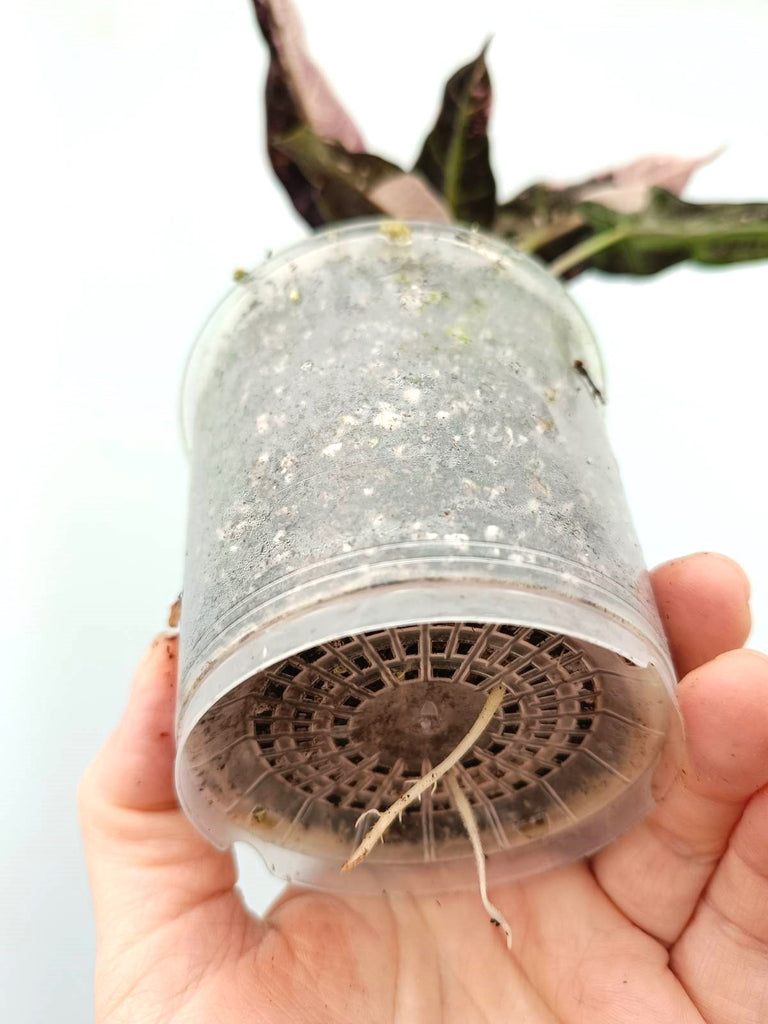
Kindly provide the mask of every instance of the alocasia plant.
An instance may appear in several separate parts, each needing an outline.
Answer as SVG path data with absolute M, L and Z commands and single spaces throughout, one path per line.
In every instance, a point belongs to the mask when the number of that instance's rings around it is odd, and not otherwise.
M 362 136 L 305 50 L 300 23 L 291 0 L 254 0 L 258 21 L 271 54 L 266 91 L 268 152 L 274 169 L 299 213 L 312 227 L 364 215 L 383 214 L 394 218 L 473 223 L 546 262 L 554 274 L 570 279 L 590 267 L 606 273 L 649 275 L 686 260 L 712 265 L 768 258 L 768 203 L 688 203 L 678 198 L 693 172 L 712 157 L 689 159 L 671 156 L 647 156 L 573 184 L 535 183 L 508 201 L 499 203 L 491 164 L 488 123 L 493 98 L 485 48 L 447 81 L 439 114 L 411 171 L 366 151 Z

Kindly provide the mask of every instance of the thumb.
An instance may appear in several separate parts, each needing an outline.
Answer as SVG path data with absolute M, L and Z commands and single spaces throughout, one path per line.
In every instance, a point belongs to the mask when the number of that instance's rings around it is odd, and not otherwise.
M 230 892 L 237 881 L 233 855 L 217 851 L 196 832 L 184 816 L 176 800 L 174 785 L 174 713 L 176 696 L 178 640 L 175 636 L 163 634 L 155 639 L 138 668 L 122 720 L 83 775 L 78 792 L 80 815 L 99 942 L 131 943 L 217 895 Z

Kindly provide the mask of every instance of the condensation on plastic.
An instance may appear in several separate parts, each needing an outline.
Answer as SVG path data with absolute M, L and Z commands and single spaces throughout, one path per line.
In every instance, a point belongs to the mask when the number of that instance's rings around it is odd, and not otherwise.
M 182 621 L 177 788 L 187 816 L 217 846 L 246 840 L 280 877 L 329 888 L 441 890 L 474 884 L 472 853 L 447 802 L 426 826 L 428 805 L 396 827 L 367 863 L 342 878 L 339 869 L 361 831 L 353 770 L 330 804 L 291 765 L 291 756 L 266 758 L 252 722 L 276 714 L 285 727 L 287 701 L 252 703 L 294 658 L 332 657 L 340 640 L 424 623 L 508 624 L 563 637 L 598 680 L 598 708 L 578 753 L 496 803 L 478 789 L 475 799 L 493 883 L 550 867 L 594 851 L 646 815 L 667 783 L 679 739 L 675 676 L 603 421 L 605 387 L 597 343 L 567 292 L 536 262 L 482 233 L 432 224 L 393 225 L 369 220 L 319 233 L 249 273 L 223 300 L 193 349 L 183 388 L 183 428 L 192 463 Z M 574 689 L 566 678 L 553 699 L 571 723 Z

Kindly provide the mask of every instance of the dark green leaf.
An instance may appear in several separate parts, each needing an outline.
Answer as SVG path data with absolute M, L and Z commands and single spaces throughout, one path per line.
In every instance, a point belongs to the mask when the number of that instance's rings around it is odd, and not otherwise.
M 653 189 L 650 202 L 645 210 L 638 214 L 623 214 L 593 202 L 582 203 L 581 210 L 586 221 L 596 234 L 616 229 L 625 231 L 624 237 L 590 258 L 587 264 L 605 272 L 644 275 L 654 274 L 674 264 L 687 260 L 707 265 L 719 265 L 768 258 L 768 203 L 717 203 L 697 204 L 687 203 L 665 189 Z
M 290 0 L 253 0 L 257 19 L 270 52 L 270 63 L 266 85 L 266 109 L 268 153 L 274 169 L 301 215 L 314 227 L 323 223 L 322 213 L 311 201 L 312 192 L 298 167 L 275 146 L 275 141 L 305 126 L 320 137 L 333 140 L 352 153 L 364 150 L 362 137 L 320 72 L 305 51 L 301 23 Z
M 535 252 L 545 263 L 551 263 L 593 234 L 593 228 L 586 225 L 579 205 L 585 201 L 597 202 L 610 209 L 625 213 L 641 212 L 650 202 L 652 187 L 662 187 L 678 195 L 696 170 L 717 156 L 716 152 L 700 158 L 688 158 L 666 155 L 652 155 L 597 173 L 582 181 L 571 184 L 541 183 L 530 186 L 509 202 L 498 207 L 494 231 L 529 252 Z M 574 277 L 584 267 L 568 270 L 568 277 Z
M 352 217 L 381 213 L 400 219 L 449 220 L 447 212 L 437 197 L 418 175 L 406 173 L 390 162 L 364 152 L 364 143 L 355 126 L 306 52 L 300 22 L 291 0 L 254 0 L 257 18 L 270 52 L 270 64 L 266 86 L 267 133 L 268 151 L 273 167 L 298 211 L 312 227 Z
M 530 186 L 509 202 L 498 207 L 493 229 L 494 233 L 511 241 L 527 251 L 534 253 L 547 264 L 569 250 L 584 238 L 592 234 L 592 229 L 585 225 L 573 188 L 558 188 L 542 183 Z
M 279 155 L 296 168 L 301 181 L 293 197 L 297 207 L 311 208 L 316 211 L 321 224 L 362 216 L 383 214 L 401 219 L 448 220 L 447 214 L 439 201 L 418 177 L 406 173 L 390 162 L 368 153 L 351 153 L 338 143 L 322 139 L 308 128 L 302 127 L 283 139 L 276 139 L 273 143 Z
M 495 217 L 495 182 L 489 159 L 489 143 L 487 131 L 492 92 L 484 49 L 476 59 L 455 73 L 446 85 L 441 109 L 434 127 L 427 137 L 414 169 L 422 174 L 445 199 L 454 219 L 490 227 Z

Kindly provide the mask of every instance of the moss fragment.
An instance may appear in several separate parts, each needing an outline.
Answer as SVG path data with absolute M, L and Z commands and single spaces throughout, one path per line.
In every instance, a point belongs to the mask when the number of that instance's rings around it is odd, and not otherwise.
M 411 230 L 409 226 L 403 222 L 393 221 L 385 221 L 380 226 L 380 233 L 385 236 L 388 240 L 405 244 L 411 242 Z

